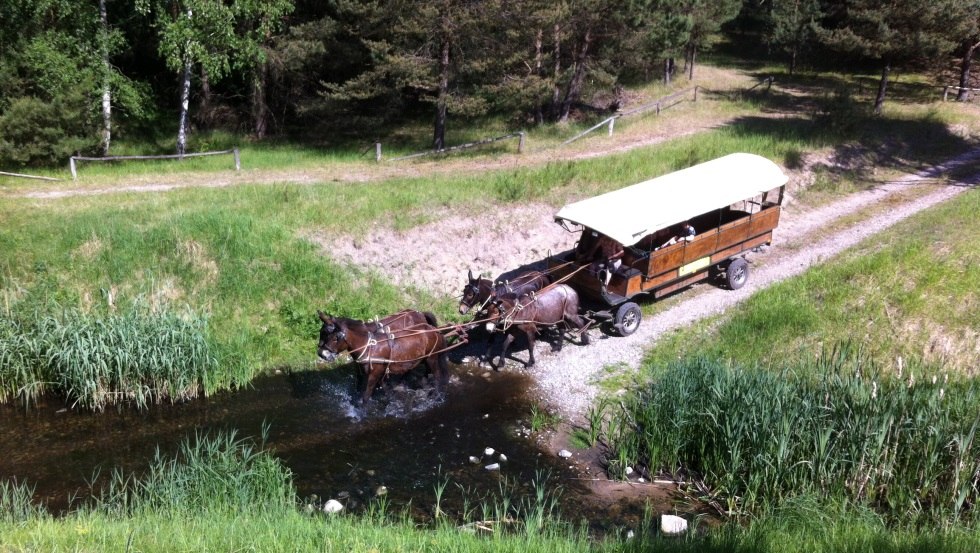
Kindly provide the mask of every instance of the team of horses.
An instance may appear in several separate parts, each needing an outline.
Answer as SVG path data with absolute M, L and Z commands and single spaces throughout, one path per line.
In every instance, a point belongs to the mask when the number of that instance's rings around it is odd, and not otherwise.
M 503 365 L 509 347 L 519 335 L 527 336 L 529 356 L 527 367 L 535 365 L 534 351 L 535 337 L 544 329 L 562 325 L 577 332 L 582 345 L 588 344 L 587 321 L 579 314 L 580 302 L 577 292 L 566 284 L 553 282 L 548 274 L 537 271 L 525 271 L 511 279 L 494 281 L 475 276 L 469 270 L 458 307 L 460 314 L 475 313 L 472 323 L 439 327 L 433 313 L 407 310 L 371 322 L 332 316 L 318 310 L 321 325 L 317 354 L 323 361 L 332 362 L 344 351 L 363 369 L 366 382 L 360 399 L 363 404 L 370 399 L 376 387 L 390 375 L 403 375 L 423 363 L 436 378 L 437 391 L 441 393 L 449 377 L 446 355 L 451 348 L 466 341 L 469 330 L 481 324 L 489 332 L 488 347 L 481 360 L 489 362 L 496 370 Z M 498 364 L 493 364 L 493 338 L 498 333 L 505 335 Z M 462 338 L 455 344 L 450 344 L 450 336 Z M 559 334 L 557 348 L 561 349 L 564 338 Z

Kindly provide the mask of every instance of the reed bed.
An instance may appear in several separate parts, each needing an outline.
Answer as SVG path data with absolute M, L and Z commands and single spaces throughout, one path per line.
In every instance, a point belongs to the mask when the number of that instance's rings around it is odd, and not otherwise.
M 239 438 L 234 430 L 210 434 L 202 433 L 182 441 L 177 456 L 165 456 L 158 450 L 146 474 L 138 479 L 115 471 L 108 486 L 98 502 L 97 509 L 108 513 L 125 514 L 152 512 L 157 514 L 190 515 L 194 516 L 207 511 L 226 511 L 241 512 L 267 509 L 278 512 L 296 505 L 296 496 L 291 473 L 264 445 L 266 428 L 261 443 Z
M 0 482 L 0 523 L 11 524 L 46 518 L 46 510 L 32 501 L 34 492 L 33 488 L 23 483 L 5 480 Z
M 57 316 L 35 312 L 20 316 L 10 312 L 0 315 L 0 402 L 15 398 L 28 402 L 34 401 L 47 390 L 63 396 L 73 405 L 99 411 L 112 404 L 127 403 L 143 407 L 149 404 L 193 398 L 207 388 L 219 364 L 215 349 L 209 343 L 206 319 L 192 315 L 183 317 L 172 313 L 153 313 L 146 309 L 135 307 L 125 313 L 102 316 L 77 310 L 66 310 Z
M 980 384 L 975 380 L 955 379 L 907 366 L 887 375 L 860 353 L 843 347 L 809 362 L 777 370 L 729 366 L 716 360 L 698 359 L 681 361 L 665 370 L 650 387 L 626 400 L 604 423 L 603 438 L 610 446 L 610 466 L 614 472 L 627 464 L 647 466 L 649 470 L 702 480 L 715 507 L 730 515 L 754 514 L 802 495 L 866 506 L 893 522 L 949 525 L 978 519 L 977 502 L 980 498 L 980 448 L 974 439 L 980 422 Z

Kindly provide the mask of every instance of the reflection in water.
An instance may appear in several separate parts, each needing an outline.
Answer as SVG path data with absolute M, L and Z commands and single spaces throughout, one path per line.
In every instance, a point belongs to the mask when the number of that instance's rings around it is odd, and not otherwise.
M 502 480 L 519 486 L 508 493 L 527 494 L 537 472 L 549 471 L 555 488 L 566 465 L 553 455 L 539 451 L 534 442 L 518 432 L 531 411 L 527 376 L 513 372 L 491 373 L 460 365 L 444 399 L 436 396 L 429 382 L 407 380 L 380 394 L 364 409 L 352 405 L 356 383 L 352 370 L 315 371 L 260 378 L 251 388 L 183 404 L 157 406 L 142 412 L 124 408 L 99 414 L 66 411 L 58 400 L 49 400 L 27 409 L 11 405 L 0 406 L 0 476 L 36 485 L 36 497 L 54 510 L 65 510 L 72 499 L 83 500 L 92 493 L 90 482 L 103 483 L 114 468 L 137 474 L 149 464 L 157 447 L 171 455 L 182 439 L 195 433 L 237 428 L 239 436 L 260 436 L 263 423 L 270 425 L 268 444 L 293 472 L 300 497 L 343 498 L 352 511 L 365 507 L 382 484 L 389 490 L 387 498 L 395 508 L 411 505 L 417 516 L 426 516 L 434 501 L 434 485 L 448 478 L 450 484 L 442 508 L 452 508 L 452 500 L 461 501 L 465 489 L 471 502 L 500 492 Z M 561 484 L 566 499 L 586 492 L 566 478 Z M 499 471 L 488 471 L 483 466 L 499 461 L 499 452 L 507 456 Z M 498 453 L 484 459 L 486 447 L 493 447 Z M 470 456 L 480 457 L 480 463 L 471 463 Z

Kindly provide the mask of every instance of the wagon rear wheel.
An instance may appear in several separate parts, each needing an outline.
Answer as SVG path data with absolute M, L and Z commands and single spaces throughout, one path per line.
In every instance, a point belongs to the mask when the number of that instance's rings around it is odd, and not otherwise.
M 736 258 L 729 263 L 726 269 L 725 282 L 729 289 L 735 290 L 744 286 L 748 279 L 749 272 L 748 264 L 744 258 Z
M 639 306 L 633 302 L 625 302 L 617 308 L 614 319 L 614 327 L 622 337 L 628 336 L 635 332 L 639 326 L 642 318 L 642 314 Z

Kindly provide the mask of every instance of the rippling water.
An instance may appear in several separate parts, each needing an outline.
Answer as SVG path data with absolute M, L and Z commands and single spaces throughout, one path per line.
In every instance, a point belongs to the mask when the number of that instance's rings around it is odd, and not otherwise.
M 366 507 L 380 485 L 388 489 L 387 499 L 393 507 L 410 506 L 418 516 L 424 517 L 435 501 L 434 485 L 448 479 L 443 509 L 462 504 L 464 496 L 472 502 L 498 494 L 505 482 L 514 498 L 531 491 L 530 484 L 539 474 L 551 473 L 552 490 L 560 483 L 566 498 L 586 493 L 583 485 L 567 478 L 569 467 L 551 452 L 544 452 L 520 430 L 527 427 L 533 405 L 527 394 L 530 379 L 522 372 L 490 372 L 474 367 L 458 366 L 445 397 L 439 397 L 424 378 L 409 378 L 391 389 L 377 392 L 367 408 L 354 407 L 356 381 L 352 367 L 261 377 L 250 388 L 182 404 L 156 406 L 144 411 L 121 409 L 92 414 L 67 410 L 60 401 L 50 398 L 28 409 L 13 405 L 0 406 L 0 476 L 36 485 L 36 498 L 58 512 L 91 495 L 93 483 L 104 482 L 114 468 L 137 474 L 147 466 L 158 446 L 165 453 L 173 453 L 182 439 L 198 432 L 237 428 L 239 437 L 260 436 L 263 423 L 270 425 L 268 445 L 293 472 L 300 497 L 341 498 L 352 511 Z M 484 466 L 499 461 L 500 452 L 507 456 L 499 471 L 487 471 Z M 497 451 L 489 457 L 483 454 L 488 446 Z M 481 458 L 472 464 L 470 456 Z

